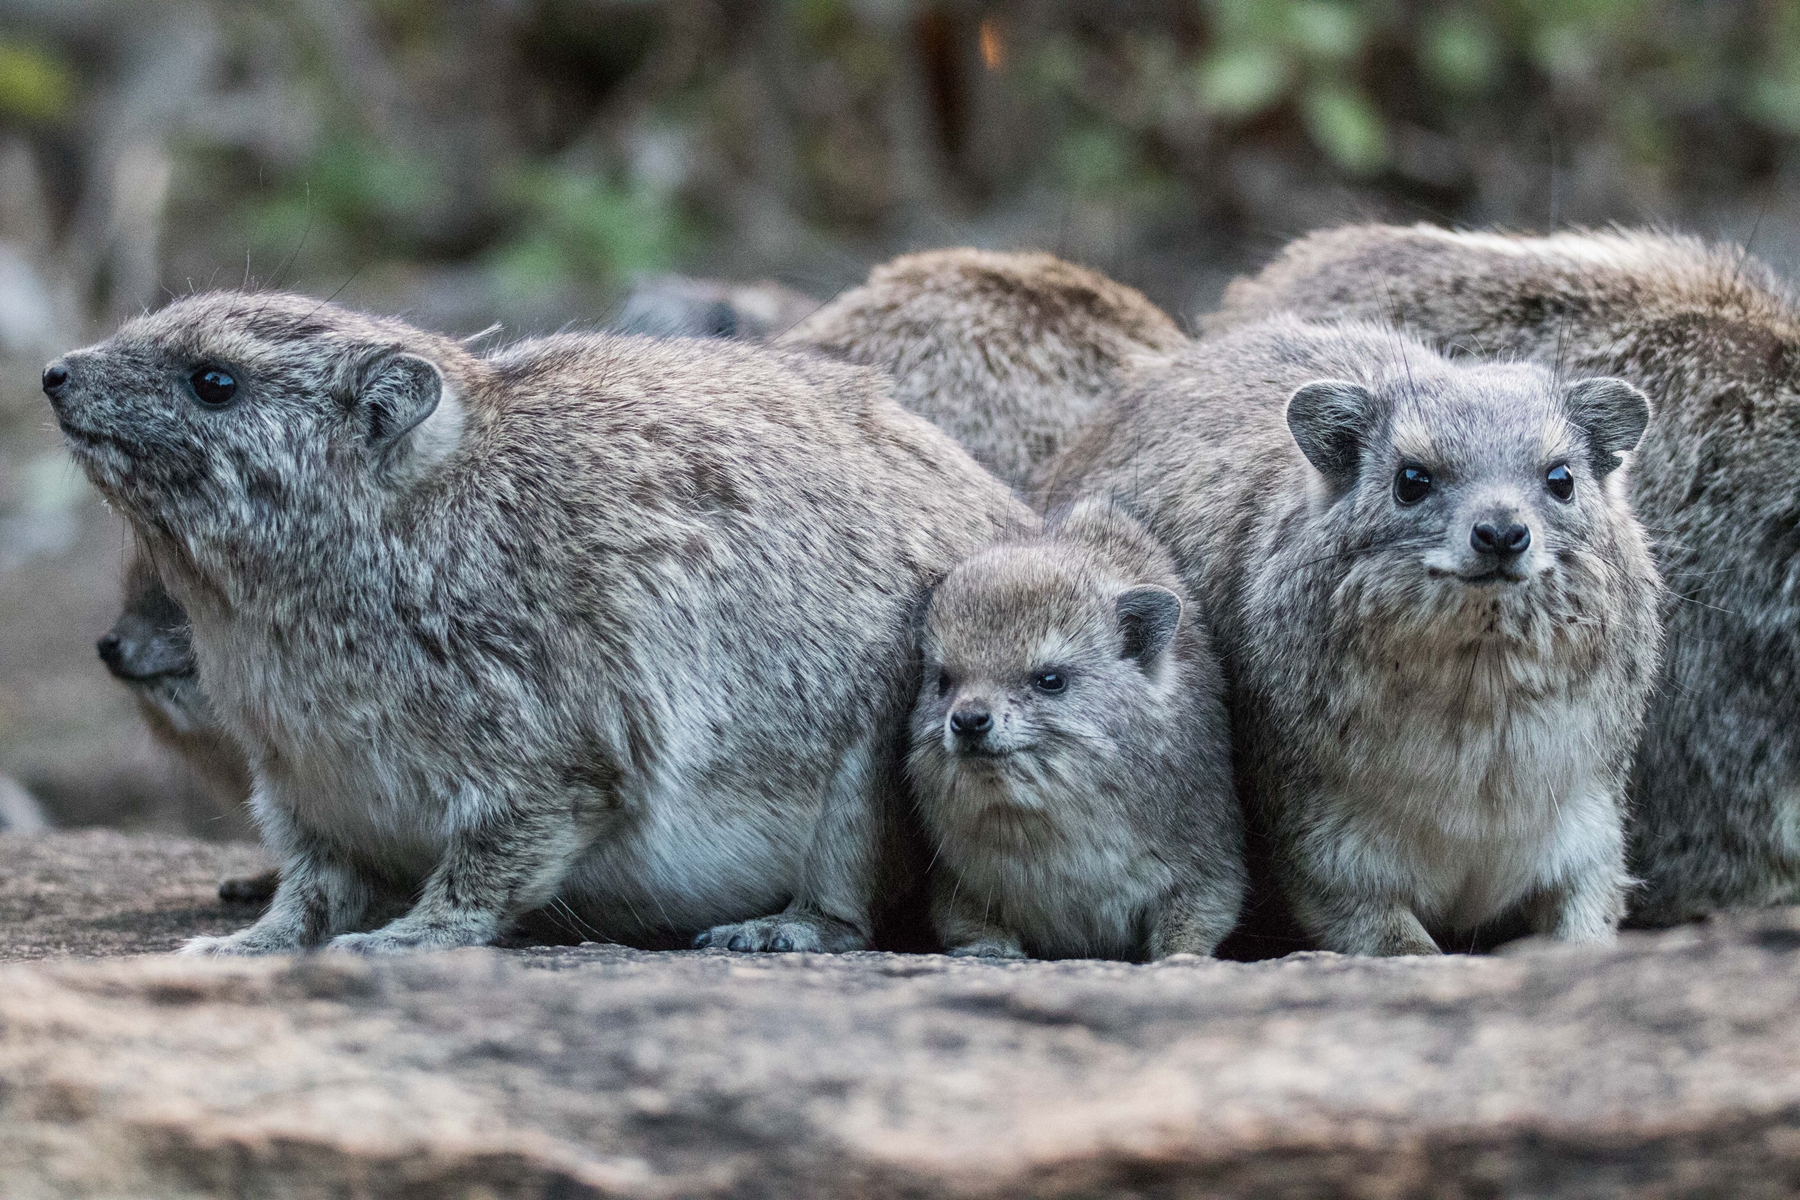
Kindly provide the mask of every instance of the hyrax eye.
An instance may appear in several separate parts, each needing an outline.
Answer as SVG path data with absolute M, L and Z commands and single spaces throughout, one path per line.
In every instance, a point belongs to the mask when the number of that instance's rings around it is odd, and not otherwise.
M 219 367 L 207 366 L 195 371 L 189 378 L 190 386 L 198 400 L 207 407 L 221 408 L 230 404 L 236 396 L 238 385 L 232 374 Z
M 1067 684 L 1067 677 L 1063 673 L 1054 671 L 1039 671 L 1032 676 L 1032 685 L 1037 691 L 1047 694 L 1059 694 L 1066 690 Z
M 952 684 L 951 678 L 949 672 L 940 669 L 937 674 L 937 691 L 940 696 L 947 695 L 951 688 Z
M 1567 464 L 1557 464 L 1548 470 L 1545 477 L 1546 488 L 1556 499 L 1567 502 L 1571 499 L 1574 488 L 1574 478 Z
M 1415 465 L 1405 465 L 1400 468 L 1395 477 L 1394 484 L 1394 494 L 1399 503 L 1406 505 L 1416 504 L 1423 500 L 1431 491 L 1433 480 L 1429 472 L 1423 468 Z

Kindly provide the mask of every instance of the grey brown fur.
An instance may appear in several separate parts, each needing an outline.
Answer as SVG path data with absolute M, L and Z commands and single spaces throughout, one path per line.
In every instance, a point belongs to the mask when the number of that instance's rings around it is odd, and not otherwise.
M 186 613 L 168 593 L 146 556 L 134 553 L 124 575 L 122 613 L 96 647 L 108 670 L 130 691 L 153 738 L 185 762 L 202 783 L 213 802 L 223 809 L 238 809 L 249 801 L 252 783 L 248 763 L 219 720 L 201 686 Z M 227 879 L 220 886 L 220 898 L 242 902 L 264 901 L 274 894 L 278 873 L 270 871 L 253 876 Z
M 1455 366 L 1420 343 L 1372 325 L 1318 326 L 1277 317 L 1201 344 L 1127 393 L 1061 462 L 1052 493 L 1127 497 L 1171 551 L 1210 621 L 1227 669 L 1239 787 L 1274 844 L 1275 870 L 1298 919 L 1326 949 L 1375 954 L 1435 952 L 1435 939 L 1522 913 L 1536 930 L 1567 940 L 1609 940 L 1624 905 L 1623 789 L 1658 653 L 1657 579 L 1615 463 L 1642 427 L 1643 396 L 1617 380 L 1565 384 L 1533 365 Z M 1474 526 L 1527 527 L 1531 544 L 1517 558 L 1479 551 Z M 1432 471 L 1438 483 L 1414 505 L 1401 504 L 1395 477 L 1407 464 Z M 1566 462 L 1575 485 L 1567 503 L 1546 495 L 1548 470 Z
M 914 714 L 910 770 L 928 837 L 936 848 L 932 885 L 934 925 L 951 954 L 1154 959 L 1181 952 L 1209 955 L 1236 923 L 1246 885 L 1241 820 L 1232 789 L 1223 682 L 1203 624 L 1189 607 L 1169 556 L 1134 520 L 1102 502 L 1078 507 L 1045 539 L 994 546 L 957 567 L 934 593 L 924 624 L 924 682 Z
M 295 296 L 217 293 L 184 299 L 55 364 L 45 384 L 76 460 L 127 516 L 192 625 L 194 647 L 213 707 L 252 761 L 255 813 L 283 874 L 270 912 L 245 932 L 192 944 L 197 951 L 259 953 L 319 944 L 374 951 L 488 942 L 521 912 L 555 901 L 595 935 L 647 941 L 701 931 L 731 949 L 865 947 L 888 886 L 908 708 L 917 682 L 912 617 L 926 587 L 976 547 L 1030 519 L 1021 506 L 938 431 L 894 405 L 872 372 L 734 343 L 570 335 L 523 343 L 481 359 L 451 340 Z M 225 367 L 240 389 L 216 411 L 198 401 L 195 371 Z M 378 892 L 415 895 L 408 914 L 372 932 L 360 929 Z
M 872 270 L 867 283 L 840 296 L 782 337 L 781 344 L 817 350 L 848 361 L 877 366 L 894 376 L 898 402 L 939 425 L 1004 481 L 1029 491 L 1041 470 L 1096 413 L 1135 360 L 1176 352 L 1187 340 L 1171 319 L 1136 290 L 1047 254 L 948 249 L 903 256 Z
M 1573 232 L 1540 238 L 1368 225 L 1322 232 L 1295 243 L 1259 276 L 1232 284 L 1220 327 L 1276 309 L 1386 319 L 1453 351 L 1515 354 L 1571 372 L 1610 373 L 1633 381 L 1653 396 L 1654 414 L 1631 469 L 1631 493 L 1670 589 L 1662 610 L 1669 641 L 1634 770 L 1630 862 L 1645 885 L 1633 894 L 1632 923 L 1662 926 L 1721 908 L 1800 902 L 1800 623 L 1794 603 L 1800 592 L 1800 304 L 1792 290 L 1742 248 L 1644 232 Z

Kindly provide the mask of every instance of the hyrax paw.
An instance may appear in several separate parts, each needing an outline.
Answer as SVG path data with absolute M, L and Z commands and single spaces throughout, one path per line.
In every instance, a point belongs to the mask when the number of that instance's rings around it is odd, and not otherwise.
M 866 948 L 869 940 L 846 924 L 829 918 L 797 915 L 778 915 L 745 922 L 716 926 L 698 935 L 693 942 L 695 948 L 716 948 L 742 952 L 841 952 Z
M 336 936 L 327 943 L 326 949 L 372 956 L 400 954 L 423 949 L 430 949 L 438 942 L 404 934 L 394 934 L 384 929 L 370 932 L 348 933 Z
M 201 936 L 190 938 L 177 952 L 185 956 L 247 956 L 287 952 L 297 949 L 297 945 L 277 944 L 265 938 L 250 935 L 253 931 L 245 931 L 237 934 L 222 936 Z

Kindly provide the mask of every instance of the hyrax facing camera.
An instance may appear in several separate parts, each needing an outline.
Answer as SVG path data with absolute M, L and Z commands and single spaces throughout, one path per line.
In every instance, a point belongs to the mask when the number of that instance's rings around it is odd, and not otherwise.
M 841 949 L 868 945 L 899 805 L 906 715 L 916 684 L 913 614 L 930 582 L 1029 514 L 941 433 L 894 405 L 872 372 L 737 344 L 604 336 L 555 336 L 480 358 L 446 338 L 294 296 L 224 293 L 185 298 L 48 367 L 43 382 L 74 455 L 101 491 L 125 511 L 191 625 L 194 652 L 214 710 L 252 763 L 255 813 L 283 876 L 268 914 L 240 934 L 191 943 L 196 950 L 253 954 L 321 944 L 376 951 L 488 942 L 518 914 L 555 901 L 596 935 L 651 942 L 698 933 L 732 949 Z M 378 891 L 417 897 L 408 915 L 372 932 L 360 929 Z
M 1458 935 L 1522 909 L 1534 929 L 1566 941 L 1610 940 L 1624 905 L 1623 791 L 1659 650 L 1658 583 L 1641 529 L 1627 506 L 1620 454 L 1634 447 L 1648 417 L 1644 395 L 1616 379 L 1565 380 L 1535 365 L 1453 365 L 1419 342 L 1375 325 L 1318 326 L 1280 316 L 1197 346 L 1119 402 L 1064 459 L 1055 487 L 1130 497 L 1178 561 L 1231 668 L 1235 764 L 1241 787 L 1275 844 L 1275 867 L 1297 918 L 1326 949 L 1369 954 L 1434 953 L 1433 935 Z
M 991 547 L 957 567 L 934 592 L 924 623 L 925 680 L 914 712 L 910 771 L 935 857 L 932 891 L 936 930 L 952 954 L 1153 959 L 1180 952 L 1209 954 L 1236 922 L 1245 886 L 1241 821 L 1232 793 L 1222 679 L 1203 626 L 1188 606 L 1169 557 L 1134 520 L 1102 503 L 1081 504 L 1046 538 Z
M 1390 320 L 1449 350 L 1511 354 L 1569 372 L 1615 373 L 1648 390 L 1655 412 L 1631 467 L 1630 496 L 1648 530 L 1668 589 L 1662 609 L 1669 645 L 1632 772 L 1629 866 L 1643 885 L 1632 890 L 1630 924 L 1664 925 L 1693 919 L 1718 908 L 1800 902 L 1800 636 L 1794 601 L 1800 587 L 1800 306 L 1791 287 L 1739 246 L 1707 246 L 1691 237 L 1625 231 L 1532 237 L 1362 225 L 1314 234 L 1292 245 L 1259 276 L 1233 283 L 1216 324 L 1242 323 L 1278 310 Z

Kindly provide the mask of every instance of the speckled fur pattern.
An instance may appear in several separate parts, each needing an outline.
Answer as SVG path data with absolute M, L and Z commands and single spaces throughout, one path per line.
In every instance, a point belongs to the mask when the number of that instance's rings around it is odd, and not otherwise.
M 931 883 L 936 930 L 952 954 L 1145 960 L 1182 952 L 1209 955 L 1237 922 L 1246 884 L 1241 819 L 1232 790 L 1223 683 L 1210 641 L 1167 554 L 1131 517 L 1102 501 L 1078 506 L 1047 537 L 990 547 L 956 568 L 935 591 L 924 624 L 924 682 L 913 716 L 909 765 L 927 835 L 935 848 Z M 957 711 L 991 713 L 992 729 L 972 742 L 954 733 L 949 718 Z M 1045 670 L 1062 678 L 1062 691 L 1046 694 L 1032 683 Z
M 1101 408 L 1106 397 L 1139 358 L 1156 359 L 1181 349 L 1187 339 L 1169 317 L 1136 290 L 1048 254 L 945 249 L 904 256 L 874 269 L 866 283 L 839 296 L 781 338 L 780 343 L 882 368 L 894 377 L 898 402 L 939 425 L 1001 479 L 1022 490 L 1031 490 L 1040 471 Z
M 127 514 L 170 592 L 187 611 L 206 692 L 255 773 L 254 812 L 283 877 L 268 914 L 235 936 L 193 942 L 195 952 L 258 953 L 321 945 L 374 952 L 489 942 L 521 912 L 554 902 L 593 936 L 647 941 L 699 933 L 729 948 L 838 950 L 868 946 L 877 908 L 892 892 L 907 712 L 916 686 L 915 614 L 927 587 L 975 548 L 1032 518 L 941 433 L 893 404 L 876 373 L 730 342 L 562 334 L 483 356 L 400 323 L 285 294 L 212 293 L 181 300 L 62 360 L 72 379 L 52 401 L 73 454 L 101 491 Z M 224 366 L 240 383 L 229 407 L 205 410 L 187 381 L 206 365 Z M 363 922 L 382 892 L 413 897 L 407 915 L 372 931 Z
M 1371 324 L 1321 326 L 1275 317 L 1201 344 L 1124 395 L 1059 464 L 1048 497 L 1111 496 L 1139 511 L 1172 553 L 1211 624 L 1226 668 L 1239 792 L 1274 845 L 1274 869 L 1300 923 L 1327 949 L 1369 954 L 1432 953 L 1442 938 L 1521 912 L 1538 931 L 1570 941 L 1608 941 L 1624 905 L 1623 798 L 1626 774 L 1657 660 L 1659 582 L 1626 500 L 1623 468 L 1597 479 L 1601 433 L 1581 401 L 1592 393 L 1530 365 L 1453 365 L 1422 344 Z M 1517 582 L 1472 582 L 1470 520 L 1501 508 L 1528 523 L 1534 537 Z M 1332 394 L 1361 396 L 1361 409 L 1323 427 L 1344 451 L 1330 476 L 1301 451 L 1288 421 L 1320 380 Z M 1427 464 L 1442 485 L 1411 509 L 1395 498 L 1395 473 L 1407 461 Z M 1576 483 L 1568 504 L 1543 494 L 1546 468 L 1567 461 Z M 1594 386 L 1641 414 L 1643 397 L 1617 383 Z
M 1648 232 L 1569 232 L 1543 238 L 1420 227 L 1354 226 L 1314 234 L 1292 245 L 1259 276 L 1234 282 L 1214 326 L 1220 328 L 1279 309 L 1392 321 L 1454 353 L 1495 353 L 1527 358 L 1571 372 L 1612 374 L 1631 380 L 1653 397 L 1653 418 L 1632 467 L 1631 492 L 1669 589 L 1662 611 L 1669 643 L 1633 772 L 1630 862 L 1645 885 L 1633 893 L 1630 924 L 1666 926 L 1721 908 L 1800 903 L 1800 564 L 1800 298 L 1743 248 Z

